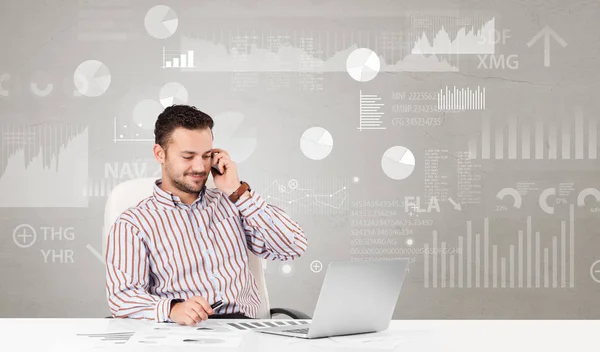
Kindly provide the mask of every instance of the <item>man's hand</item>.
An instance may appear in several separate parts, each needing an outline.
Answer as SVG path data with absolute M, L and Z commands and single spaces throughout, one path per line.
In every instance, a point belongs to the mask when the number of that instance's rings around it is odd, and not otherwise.
M 169 316 L 171 320 L 181 325 L 185 325 L 192 326 L 203 321 L 208 319 L 208 316 L 213 314 L 214 312 L 207 300 L 200 296 L 195 296 L 183 302 L 175 303 L 172 307 Z
M 212 151 L 212 158 L 211 165 L 218 165 L 220 172 L 221 170 L 222 175 L 220 175 L 210 168 L 212 174 L 215 186 L 220 190 L 226 194 L 229 195 L 235 191 L 240 185 L 240 181 L 237 168 L 237 164 L 231 159 L 228 152 L 222 149 L 214 148 Z

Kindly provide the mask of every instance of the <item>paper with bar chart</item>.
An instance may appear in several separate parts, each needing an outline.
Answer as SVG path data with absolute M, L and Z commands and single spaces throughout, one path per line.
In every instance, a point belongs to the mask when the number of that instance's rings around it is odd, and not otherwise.
M 457 237 L 456 253 L 448 254 L 448 241 L 438 242 L 438 231 L 432 231 L 432 245 L 424 244 L 424 288 L 575 288 L 575 274 L 574 253 L 575 247 L 574 204 L 569 206 L 569 221 L 560 221 L 560 235 L 543 234 L 533 228 L 531 215 L 527 217 L 526 229 L 521 229 L 513 233 L 503 233 L 496 236 L 509 237 L 515 244 L 508 245 L 508 251 L 494 244 L 490 244 L 490 237 L 494 238 L 494 234 L 490 234 L 489 218 L 483 218 L 483 233 L 473 233 L 473 221 L 466 221 L 466 247 L 464 235 Z M 509 254 L 502 256 L 500 250 Z M 548 246 L 542 247 L 542 241 Z
M 555 160 L 559 159 L 566 160 L 572 159 L 579 160 L 596 160 L 598 153 L 598 123 L 596 118 L 584 118 L 582 109 L 575 109 L 574 120 L 550 121 L 545 121 L 540 117 L 533 121 L 520 121 L 514 117 L 509 117 L 505 123 L 499 123 L 492 126 L 489 116 L 483 116 L 481 124 L 481 135 L 469 138 L 468 144 L 469 158 L 487 160 L 491 159 L 528 160 Z M 492 128 L 496 131 L 492 134 Z

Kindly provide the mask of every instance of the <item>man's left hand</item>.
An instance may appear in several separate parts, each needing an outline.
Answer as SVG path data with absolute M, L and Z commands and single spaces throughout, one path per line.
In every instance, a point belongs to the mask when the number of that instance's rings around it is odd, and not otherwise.
M 230 157 L 228 152 L 222 149 L 216 148 L 212 150 L 213 156 L 211 161 L 211 165 L 217 165 L 222 174 L 220 175 L 211 167 L 211 173 L 213 177 L 215 185 L 217 188 L 226 194 L 229 195 L 236 191 L 240 186 L 240 180 L 238 174 L 237 165 Z

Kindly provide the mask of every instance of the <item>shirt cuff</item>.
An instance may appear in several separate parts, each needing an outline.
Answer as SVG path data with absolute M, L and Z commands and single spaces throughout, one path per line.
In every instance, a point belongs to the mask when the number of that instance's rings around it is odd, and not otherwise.
M 253 190 L 250 191 L 250 196 L 243 198 L 241 197 L 234 203 L 242 215 L 242 217 L 248 218 L 257 213 L 267 205 L 263 198 L 259 195 Z
M 172 301 L 173 303 L 178 302 L 182 302 L 183 300 L 181 299 L 165 298 L 158 300 L 156 307 L 156 312 L 157 322 L 168 322 L 172 323 L 173 322 L 169 317 L 171 309 Z

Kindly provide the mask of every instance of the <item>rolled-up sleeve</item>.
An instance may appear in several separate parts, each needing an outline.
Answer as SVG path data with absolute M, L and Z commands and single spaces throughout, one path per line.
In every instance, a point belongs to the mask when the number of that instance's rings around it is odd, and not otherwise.
M 261 257 L 266 259 L 286 261 L 295 259 L 301 256 L 307 250 L 307 238 L 298 223 L 293 220 L 281 209 L 273 205 L 267 204 L 262 197 L 252 190 L 249 197 L 238 199 L 235 203 L 241 215 L 242 225 L 244 229 L 246 240 L 249 250 Z
M 146 247 L 141 238 L 139 229 L 122 214 L 110 229 L 107 240 L 106 253 L 106 292 L 109 308 L 114 318 L 130 318 L 151 320 L 157 322 L 171 321 L 167 318 L 170 314 L 171 298 L 165 298 L 147 293 L 149 278 L 149 268 Z

